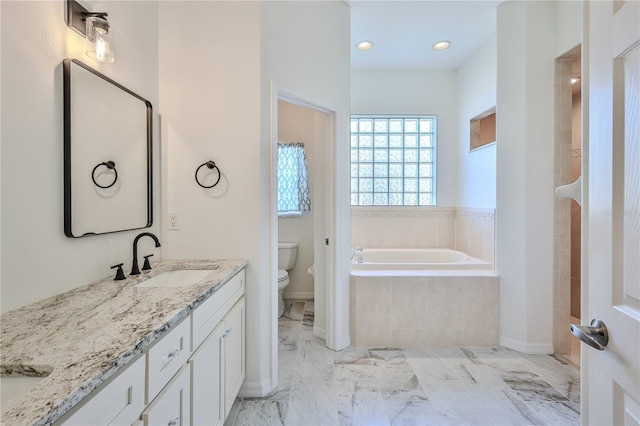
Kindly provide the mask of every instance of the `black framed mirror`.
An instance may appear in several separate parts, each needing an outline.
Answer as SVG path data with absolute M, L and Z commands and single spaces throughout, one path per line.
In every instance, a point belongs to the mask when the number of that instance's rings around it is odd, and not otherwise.
M 149 101 L 76 59 L 64 59 L 63 64 L 64 96 L 64 232 L 67 237 L 75 238 L 150 227 L 153 221 L 152 208 L 152 106 Z

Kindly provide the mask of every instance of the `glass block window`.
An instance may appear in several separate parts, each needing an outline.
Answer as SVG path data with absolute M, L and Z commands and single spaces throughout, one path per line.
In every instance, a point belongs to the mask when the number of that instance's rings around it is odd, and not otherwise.
M 374 116 L 352 115 L 351 123 L 351 206 L 429 206 L 436 205 L 435 191 L 436 161 L 436 116 Z

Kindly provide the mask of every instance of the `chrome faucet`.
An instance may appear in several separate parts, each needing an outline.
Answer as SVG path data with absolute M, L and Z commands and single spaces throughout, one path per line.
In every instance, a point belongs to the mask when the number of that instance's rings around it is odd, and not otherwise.
M 133 242 L 133 254 L 132 269 L 130 275 L 136 275 L 140 274 L 138 263 L 137 252 L 137 246 L 139 239 L 145 236 L 151 237 L 155 242 L 155 247 L 160 247 L 161 245 L 157 237 L 153 234 L 149 232 L 143 232 L 136 236 Z
M 363 260 L 361 252 L 363 251 L 362 247 L 356 247 L 352 249 L 351 252 L 350 257 L 351 255 L 351 261 L 354 261 L 354 256 L 359 264 L 363 263 Z

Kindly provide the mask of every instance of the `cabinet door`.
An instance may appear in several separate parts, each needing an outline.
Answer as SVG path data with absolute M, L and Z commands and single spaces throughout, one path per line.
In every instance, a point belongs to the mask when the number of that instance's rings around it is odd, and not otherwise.
M 224 360 L 224 334 L 226 330 L 222 322 L 205 340 L 189 361 L 191 376 L 191 419 L 193 425 L 223 425 L 225 418 L 223 392 L 224 374 L 223 370 Z
M 140 357 L 121 373 L 102 388 L 83 405 L 70 415 L 59 422 L 64 425 L 130 425 L 140 418 L 140 415 L 145 408 L 144 399 L 145 375 L 145 357 Z
M 142 419 L 145 426 L 155 425 L 184 426 L 190 425 L 190 379 L 189 368 L 185 365 L 152 402 L 142 414 Z
M 225 344 L 225 419 L 228 414 L 243 382 L 245 377 L 245 299 L 243 296 L 234 306 L 225 317 L 224 324 L 225 332 L 224 334 Z

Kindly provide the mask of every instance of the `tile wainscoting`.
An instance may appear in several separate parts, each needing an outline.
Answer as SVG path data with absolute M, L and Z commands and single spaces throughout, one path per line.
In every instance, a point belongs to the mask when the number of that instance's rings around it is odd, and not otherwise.
M 352 212 L 352 245 L 368 248 L 452 248 L 466 253 L 474 257 L 494 264 L 495 240 L 495 209 L 487 209 L 452 207 L 353 207 Z

